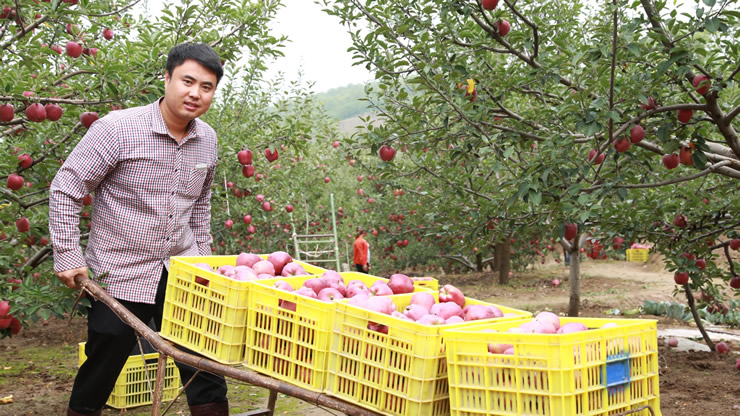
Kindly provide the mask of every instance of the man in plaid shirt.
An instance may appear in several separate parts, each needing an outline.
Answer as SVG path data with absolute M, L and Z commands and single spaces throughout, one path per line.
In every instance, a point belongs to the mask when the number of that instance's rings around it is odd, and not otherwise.
M 223 72 L 219 55 L 207 44 L 179 44 L 169 51 L 164 78 L 165 96 L 150 105 L 112 112 L 93 123 L 57 173 L 50 188 L 49 225 L 54 251 L 54 267 L 58 278 L 70 288 L 74 288 L 76 275 L 88 276 L 88 267 L 94 276 L 109 273 L 101 280 L 108 292 L 146 324 L 153 319 L 158 331 L 161 324 L 170 256 L 211 255 L 210 214 L 211 187 L 217 162 L 217 140 L 215 130 L 197 118 L 208 110 Z M 102 302 L 92 299 L 88 317 L 88 338 L 85 351 L 87 359 L 77 373 L 67 415 L 99 415 L 136 342 L 135 332 Z M 228 416 L 227 390 L 224 377 L 200 372 L 186 390 L 191 415 Z M 82 253 L 79 228 L 82 199 L 91 192 L 94 196 L 90 233 L 86 251 Z M 197 370 L 178 364 L 183 384 L 187 383 Z

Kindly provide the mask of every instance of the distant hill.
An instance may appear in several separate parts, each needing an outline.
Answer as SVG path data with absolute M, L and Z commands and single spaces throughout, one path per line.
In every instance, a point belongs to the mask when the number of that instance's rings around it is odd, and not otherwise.
M 368 113 L 367 102 L 361 100 L 365 96 L 363 84 L 351 84 L 346 86 L 331 89 L 325 92 L 316 94 L 317 100 L 323 104 L 329 116 L 339 121 L 351 118 Z

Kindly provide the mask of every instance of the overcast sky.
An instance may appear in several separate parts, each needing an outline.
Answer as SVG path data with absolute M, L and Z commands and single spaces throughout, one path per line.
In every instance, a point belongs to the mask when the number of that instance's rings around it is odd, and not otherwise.
M 268 64 L 267 79 L 275 76 L 282 71 L 288 81 L 297 80 L 299 69 L 303 72 L 303 81 L 314 81 L 313 92 L 317 93 L 350 84 L 362 84 L 372 79 L 372 75 L 361 66 L 352 66 L 352 56 L 347 50 L 351 45 L 351 40 L 349 35 L 336 17 L 327 15 L 314 0 L 282 0 L 283 6 L 271 26 L 274 36 L 286 35 L 289 40 L 283 49 L 284 57 Z M 148 13 L 157 15 L 163 6 L 164 0 L 148 0 L 140 6 L 146 7 Z
M 315 81 L 314 92 L 320 92 L 354 83 L 364 83 L 372 79 L 372 75 L 362 66 L 352 66 L 352 55 L 347 50 L 351 45 L 351 39 L 337 17 L 328 15 L 312 0 L 283 0 L 284 7 L 280 10 L 273 25 L 274 33 L 288 36 L 290 41 L 284 49 L 285 57 L 270 65 L 269 76 L 280 71 L 284 72 L 289 80 L 297 79 L 298 69 L 302 68 L 306 81 Z

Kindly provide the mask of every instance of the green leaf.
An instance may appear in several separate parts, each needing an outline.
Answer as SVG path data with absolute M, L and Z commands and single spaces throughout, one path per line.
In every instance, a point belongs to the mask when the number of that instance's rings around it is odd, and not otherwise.
M 703 3 L 709 7 L 711 8 L 712 7 L 716 4 L 716 0 L 703 0 Z
M 706 19 L 705 25 L 706 29 L 711 33 L 716 33 L 719 28 L 720 20 L 716 17 L 714 17 L 707 20 Z

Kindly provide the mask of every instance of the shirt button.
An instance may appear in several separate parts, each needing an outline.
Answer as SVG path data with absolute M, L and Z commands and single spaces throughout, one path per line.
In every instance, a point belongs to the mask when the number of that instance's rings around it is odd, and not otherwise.
M 173 191 L 172 190 L 171 195 L 174 195 L 176 193 Z
M 173 214 L 171 214 L 170 213 L 169 218 L 173 218 Z
M 169 241 L 170 241 L 170 237 L 167 237 L 166 240 Z
M 176 168 L 175 170 L 174 168 L 174 172 L 178 172 L 180 170 Z

